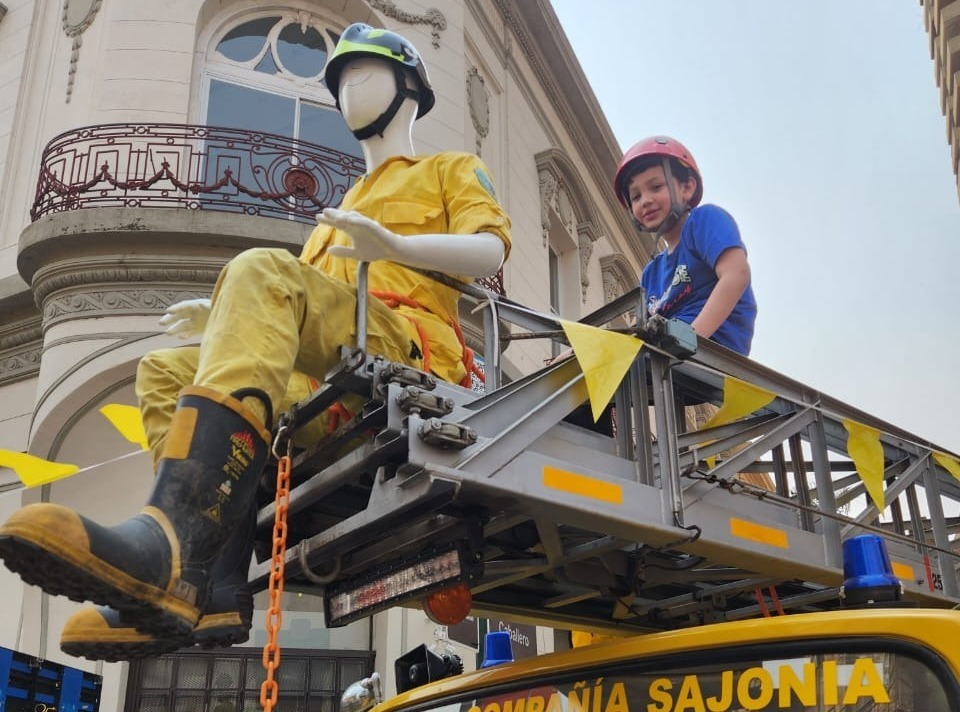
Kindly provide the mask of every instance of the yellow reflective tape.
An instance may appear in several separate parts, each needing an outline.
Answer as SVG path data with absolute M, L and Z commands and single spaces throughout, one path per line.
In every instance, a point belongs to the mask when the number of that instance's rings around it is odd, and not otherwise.
M 543 483 L 547 487 L 580 496 L 618 505 L 623 504 L 623 491 L 620 486 L 575 473 L 548 466 L 543 466 Z
M 730 519 L 731 534 L 736 537 L 785 549 L 789 547 L 787 532 L 783 530 L 765 526 L 735 518 Z
M 916 581 L 914 570 L 911 566 L 899 562 L 891 561 L 892 571 L 895 576 L 903 581 L 914 582 Z

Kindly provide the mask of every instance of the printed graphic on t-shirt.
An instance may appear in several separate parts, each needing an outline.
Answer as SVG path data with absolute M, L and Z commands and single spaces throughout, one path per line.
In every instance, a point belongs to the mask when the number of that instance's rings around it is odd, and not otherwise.
M 692 280 L 686 264 L 679 264 L 676 268 L 669 288 L 661 296 L 651 295 L 648 301 L 648 314 L 667 314 L 685 297 L 693 292 Z

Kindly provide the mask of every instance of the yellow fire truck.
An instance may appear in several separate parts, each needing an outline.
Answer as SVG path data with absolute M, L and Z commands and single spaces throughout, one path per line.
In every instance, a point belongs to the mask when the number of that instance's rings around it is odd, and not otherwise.
M 367 399 L 362 411 L 313 448 L 298 453 L 277 442 L 292 459 L 291 487 L 280 508 L 270 503 L 259 512 L 262 532 L 275 531 L 278 508 L 286 515 L 285 553 L 260 563 L 253 576 L 265 588 L 281 567 L 286 590 L 323 595 L 328 626 L 341 625 L 394 605 L 423 605 L 434 620 L 451 624 L 470 612 L 622 638 L 455 677 L 424 648 L 401 662 L 406 677 L 433 681 L 382 703 L 382 710 L 465 712 L 715 712 L 730 710 L 804 710 L 856 712 L 955 712 L 960 710 L 960 620 L 960 590 L 953 536 L 960 497 L 960 459 L 957 455 L 695 336 L 685 324 L 639 319 L 629 328 L 620 315 L 643 310 L 640 294 L 630 293 L 572 325 L 479 289 L 465 286 L 466 297 L 484 310 L 486 387 L 480 394 L 364 352 L 361 298 L 357 349 L 346 348 L 320 391 L 285 416 L 280 432 L 288 434 L 349 392 Z M 534 336 L 571 342 L 577 356 L 504 384 L 497 359 L 505 342 Z M 583 357 L 585 332 L 591 348 L 610 335 L 637 343 L 621 370 Z M 344 710 L 365 709 L 378 700 L 376 680 L 366 680 L 347 694 Z M 706 427 L 686 429 L 683 409 L 704 402 L 721 407 Z M 844 549 L 878 541 L 883 556 L 856 556 L 852 574 Z M 763 474 L 771 484 L 757 487 L 745 473 Z M 885 571 L 864 563 L 885 559 Z M 609 393 L 596 384 L 614 381 Z

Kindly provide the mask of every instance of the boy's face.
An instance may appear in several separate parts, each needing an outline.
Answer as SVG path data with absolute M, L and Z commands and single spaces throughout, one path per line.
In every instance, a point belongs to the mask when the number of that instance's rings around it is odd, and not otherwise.
M 656 165 L 636 173 L 631 177 L 627 188 L 630 210 L 643 229 L 651 232 L 656 231 L 668 216 L 671 208 L 671 199 L 666 176 L 662 165 Z M 693 179 L 683 183 L 673 179 L 674 192 L 677 202 L 685 204 L 692 198 L 696 185 Z

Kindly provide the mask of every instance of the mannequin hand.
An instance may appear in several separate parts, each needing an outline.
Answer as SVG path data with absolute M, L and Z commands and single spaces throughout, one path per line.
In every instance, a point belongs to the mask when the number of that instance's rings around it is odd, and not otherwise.
M 169 306 L 164 316 L 159 320 L 159 324 L 164 327 L 167 334 L 177 336 L 181 339 L 186 339 L 203 334 L 210 316 L 211 300 L 206 298 L 200 298 L 181 301 Z
M 353 246 L 335 245 L 328 248 L 328 253 L 334 256 L 355 259 L 359 261 L 389 260 L 403 262 L 404 240 L 375 221 L 355 211 L 344 211 L 333 208 L 326 208 L 317 217 L 317 221 L 344 232 L 350 236 L 353 242 Z

